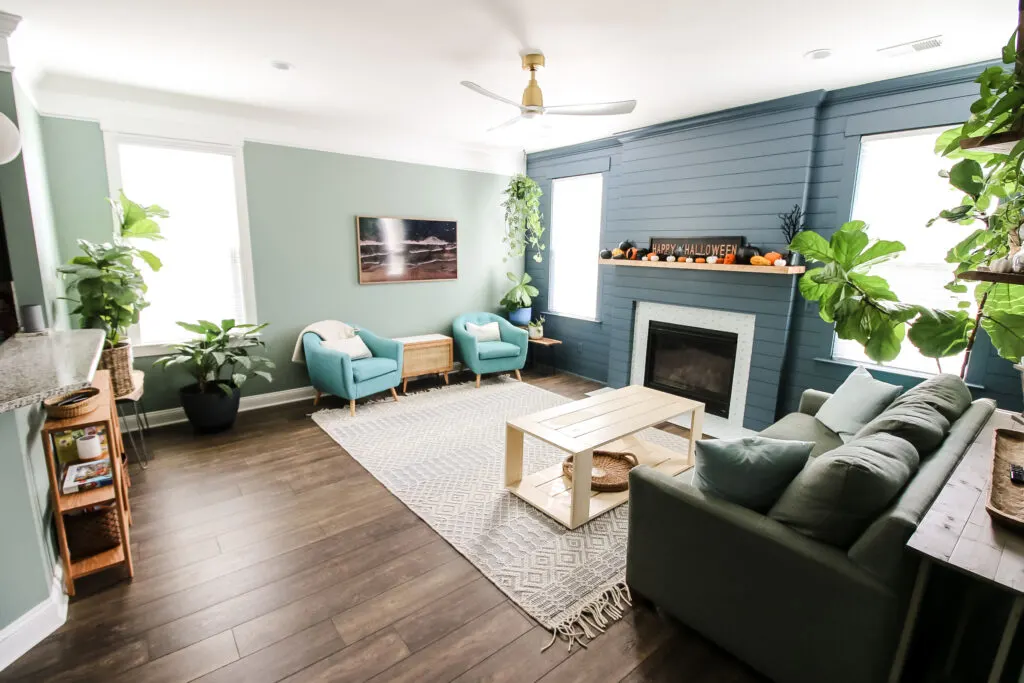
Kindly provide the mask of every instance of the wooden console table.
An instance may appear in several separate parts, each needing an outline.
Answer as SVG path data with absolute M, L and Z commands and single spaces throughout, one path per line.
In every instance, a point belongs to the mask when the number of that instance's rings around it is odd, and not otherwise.
M 443 377 L 445 384 L 449 383 L 448 374 L 453 368 L 453 338 L 440 334 L 427 334 L 394 339 L 404 345 L 402 377 L 403 383 L 402 390 L 404 395 L 407 390 L 408 379 L 429 374 L 435 374 Z
M 129 532 L 131 516 L 128 494 L 129 479 L 122 460 L 124 452 L 109 370 L 97 370 L 92 384 L 100 391 L 95 409 L 83 415 L 65 419 L 47 419 L 42 430 L 55 524 L 64 573 L 65 584 L 68 595 L 75 596 L 74 580 L 111 567 L 124 566 L 130 578 L 134 574 Z M 56 432 L 102 425 L 107 431 L 107 448 L 111 464 L 112 484 L 71 494 L 62 494 L 58 463 L 52 436 Z M 120 545 L 88 557 L 72 558 L 69 550 L 64 515 L 107 504 L 114 504 L 120 535 Z

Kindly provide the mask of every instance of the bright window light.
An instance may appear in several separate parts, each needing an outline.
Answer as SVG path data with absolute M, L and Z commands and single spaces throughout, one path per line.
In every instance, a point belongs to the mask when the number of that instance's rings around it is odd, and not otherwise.
M 157 242 L 137 239 L 137 246 L 154 252 L 163 262 L 161 270 L 155 273 L 142 266 L 148 288 L 147 298 L 151 305 L 142 312 L 137 330 L 133 330 L 132 341 L 139 346 L 178 342 L 195 336 L 176 325 L 177 321 L 193 322 L 202 318 L 219 324 L 224 318 L 248 323 L 243 275 L 234 153 L 118 141 L 116 145 L 121 187 L 129 198 L 143 205 L 158 204 L 169 211 L 170 218 L 159 220 L 165 240 Z
M 598 265 L 596 255 L 599 250 L 603 197 L 603 177 L 601 173 L 556 179 L 552 182 L 550 254 L 549 308 L 551 312 L 580 318 L 597 319 Z
M 947 180 L 938 175 L 940 170 L 948 170 L 953 162 L 934 153 L 935 140 L 946 127 L 862 137 L 852 217 L 867 222 L 869 237 L 900 241 L 908 248 L 896 258 L 873 268 L 871 272 L 885 278 L 901 301 L 946 310 L 956 310 L 957 297 L 943 288 L 952 277 L 954 266 L 944 261 L 948 250 L 970 234 L 978 226 L 964 226 L 940 220 L 930 228 L 925 225 L 942 210 L 957 206 L 962 194 L 950 186 Z M 905 339 L 898 357 L 886 366 L 926 373 L 939 372 L 936 360 L 922 356 L 909 340 Z M 861 346 L 855 341 L 835 338 L 833 358 L 870 363 Z M 940 359 L 942 371 L 958 373 L 963 360 L 962 355 Z

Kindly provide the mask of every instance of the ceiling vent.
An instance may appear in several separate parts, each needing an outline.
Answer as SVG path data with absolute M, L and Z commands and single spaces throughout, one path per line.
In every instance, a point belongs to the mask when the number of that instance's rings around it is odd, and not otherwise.
M 943 43 L 942 36 L 940 35 L 883 48 L 876 51 L 880 54 L 889 57 L 898 57 L 941 47 Z

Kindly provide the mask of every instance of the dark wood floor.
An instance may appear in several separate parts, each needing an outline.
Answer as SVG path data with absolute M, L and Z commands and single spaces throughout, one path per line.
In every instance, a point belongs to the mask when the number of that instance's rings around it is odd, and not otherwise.
M 81 580 L 66 625 L 0 674 L 0 681 L 183 683 L 190 681 L 298 682 L 417 681 L 535 681 L 745 683 L 761 680 L 750 670 L 690 630 L 667 621 L 647 607 L 636 606 L 590 648 L 568 651 L 563 643 L 539 652 L 550 636 L 364 470 L 308 418 L 313 406 L 303 403 L 242 414 L 233 432 L 198 438 L 184 425 L 155 430 L 149 442 L 156 458 L 145 473 L 132 466 L 133 541 L 136 572 L 133 582 L 119 581 L 114 571 Z M 598 386 L 568 375 L 524 376 L 527 381 L 573 399 Z M 327 407 L 344 407 L 340 400 L 328 399 Z

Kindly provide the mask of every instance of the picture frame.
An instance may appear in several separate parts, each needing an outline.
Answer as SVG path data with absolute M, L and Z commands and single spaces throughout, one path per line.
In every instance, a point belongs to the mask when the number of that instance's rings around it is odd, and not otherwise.
M 447 219 L 356 216 L 356 243 L 357 265 L 360 284 L 449 281 L 458 279 L 458 221 Z
M 700 257 L 715 256 L 721 258 L 730 253 L 735 254 L 745 243 L 745 238 L 741 236 L 696 236 L 692 237 L 650 237 L 650 251 L 664 257 L 673 254 L 677 246 L 683 248 L 682 257 Z

